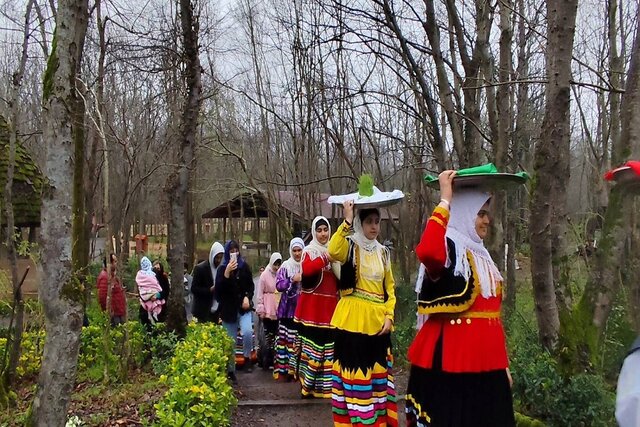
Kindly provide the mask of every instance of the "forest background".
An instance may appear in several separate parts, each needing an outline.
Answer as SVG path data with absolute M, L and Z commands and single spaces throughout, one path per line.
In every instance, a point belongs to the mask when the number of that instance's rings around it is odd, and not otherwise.
M 61 425 L 76 377 L 82 315 L 89 293 L 91 228 L 103 223 L 108 248 L 127 261 L 130 238 L 150 224 L 167 224 L 166 252 L 173 287 L 183 284 L 183 261 L 194 262 L 202 233 L 200 216 L 209 209 L 243 192 L 264 196 L 272 218 L 264 240 L 276 238 L 278 249 L 294 230 L 278 206 L 278 191 L 296 192 L 303 217 L 309 220 L 317 213 L 317 194 L 352 192 L 361 173 L 371 173 L 380 189 L 401 188 L 407 196 L 387 238 L 393 240 L 399 288 L 405 289 L 404 310 L 410 313 L 416 260 L 412 252 L 438 194 L 424 186 L 424 174 L 492 162 L 503 172 L 527 171 L 533 179 L 520 191 L 496 195 L 490 248 L 506 273 L 505 316 L 508 328 L 518 410 L 554 425 L 605 425 L 612 422 L 613 392 L 622 357 L 640 326 L 639 236 L 634 194 L 609 185 L 601 178 L 606 170 L 640 156 L 638 2 L 615 0 L 526 1 L 522 0 L 352 1 L 211 1 L 28 0 L 2 2 L 0 107 L 5 120 L 2 145 L 8 160 L 3 184 L 2 221 L 10 272 L 6 278 L 12 315 L 3 370 L 5 393 L 16 383 L 22 333 L 26 328 L 17 259 L 21 253 L 37 253 L 41 276 L 39 301 L 46 337 L 38 385 L 29 417 L 47 425 Z M 13 179 L 22 173 L 15 160 L 22 146 L 43 173 L 40 236 L 35 249 L 15 232 Z M 187 326 L 178 294 L 173 294 L 168 329 L 183 337 Z M 405 315 L 406 323 L 396 334 L 400 344 L 410 341 L 412 316 Z M 230 233 L 244 240 L 243 227 L 236 224 Z M 528 274 L 517 274 L 516 261 Z

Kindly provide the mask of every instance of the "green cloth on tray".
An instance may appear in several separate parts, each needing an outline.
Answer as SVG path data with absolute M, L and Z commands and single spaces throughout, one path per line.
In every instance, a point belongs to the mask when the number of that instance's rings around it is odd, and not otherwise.
M 487 164 L 481 165 L 463 169 L 458 170 L 456 176 L 484 175 L 487 174 L 497 174 L 498 170 L 492 162 Z M 424 180 L 428 183 L 438 181 L 438 176 L 429 175 L 425 175 Z M 513 175 L 522 177 L 528 179 L 529 175 L 525 172 L 520 172 Z

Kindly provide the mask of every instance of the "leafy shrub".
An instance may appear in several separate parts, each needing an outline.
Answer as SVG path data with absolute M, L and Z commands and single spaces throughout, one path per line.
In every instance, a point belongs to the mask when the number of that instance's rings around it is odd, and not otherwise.
M 174 354 L 175 348 L 179 341 L 179 337 L 172 331 L 167 331 L 164 323 L 157 323 L 154 328 L 150 341 L 151 343 L 150 347 L 152 358 L 151 362 L 154 373 L 159 374 L 166 373 L 170 365 L 171 359 Z
M 118 376 L 124 362 L 130 367 L 141 367 L 149 353 L 145 348 L 146 334 L 140 322 L 130 321 L 107 330 L 106 325 L 106 315 L 102 320 L 94 323 L 82 329 L 80 352 L 78 362 L 79 373 L 86 375 L 89 379 L 96 380 L 101 379 L 105 371 L 111 376 Z M 125 342 L 125 330 L 127 331 L 129 348 L 128 360 L 122 360 L 125 356 L 124 346 Z
M 613 417 L 615 400 L 614 394 L 601 376 L 589 373 L 583 373 L 569 377 L 563 376 L 556 360 L 539 345 L 534 330 L 524 323 L 511 327 L 511 342 L 510 349 L 511 370 L 514 380 L 513 390 L 514 396 L 514 405 L 519 411 L 543 421 L 552 426 L 605 426 L 616 425 Z
M 32 378 L 38 375 L 40 369 L 45 336 L 44 331 L 27 331 L 23 333 L 21 344 L 21 352 L 16 372 L 17 377 L 22 378 Z M 0 354 L 4 354 L 6 348 L 7 339 L 3 337 L 0 340 Z M 6 351 L 11 351 L 8 348 Z
M 528 417 L 517 412 L 515 414 L 516 427 L 545 427 L 545 424 L 538 420 Z
M 232 388 L 226 378 L 226 367 L 233 343 L 221 326 L 208 323 L 204 324 L 192 323 L 188 326 L 186 339 L 176 346 L 168 375 L 161 375 L 161 381 L 168 384 L 169 388 L 159 403 L 155 404 L 157 425 L 168 426 L 202 426 L 209 425 L 222 426 L 229 425 L 231 412 L 237 401 Z

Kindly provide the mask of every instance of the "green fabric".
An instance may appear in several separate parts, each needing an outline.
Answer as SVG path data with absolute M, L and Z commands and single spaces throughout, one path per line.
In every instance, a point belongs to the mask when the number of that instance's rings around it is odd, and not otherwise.
M 481 165 L 463 169 L 458 170 L 456 176 L 466 176 L 483 174 L 497 174 L 498 170 L 492 162 L 487 164 Z M 428 183 L 438 181 L 438 176 L 429 175 L 425 175 L 424 180 Z M 519 172 L 514 175 L 528 179 L 529 175 L 525 172 Z

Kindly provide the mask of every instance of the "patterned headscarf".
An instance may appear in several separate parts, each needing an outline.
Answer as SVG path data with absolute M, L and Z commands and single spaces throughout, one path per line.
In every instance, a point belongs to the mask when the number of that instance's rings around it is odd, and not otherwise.
M 143 256 L 140 262 L 141 268 L 142 273 L 146 275 L 155 277 L 156 275 L 154 271 L 153 270 L 153 266 L 151 262 L 148 258 L 149 257 Z

